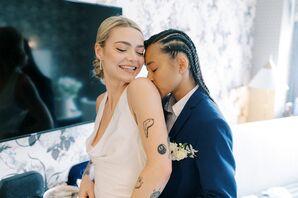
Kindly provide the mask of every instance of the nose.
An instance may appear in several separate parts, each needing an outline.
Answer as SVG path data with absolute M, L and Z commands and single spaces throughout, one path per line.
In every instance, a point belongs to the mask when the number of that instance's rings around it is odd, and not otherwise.
M 151 72 L 152 71 L 148 71 L 147 78 L 151 81 L 153 81 L 153 76 Z
M 137 62 L 138 60 L 138 54 L 133 50 L 132 50 L 128 53 L 128 57 L 127 57 L 129 61 L 133 62 Z

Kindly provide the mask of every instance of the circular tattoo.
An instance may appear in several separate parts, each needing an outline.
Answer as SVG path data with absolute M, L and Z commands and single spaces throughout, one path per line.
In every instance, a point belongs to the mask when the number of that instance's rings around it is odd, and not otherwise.
M 166 153 L 166 146 L 164 144 L 160 144 L 157 149 L 159 153 L 163 155 L 164 154 Z
M 155 191 L 151 194 L 150 198 L 158 198 L 161 194 L 161 192 L 159 191 L 157 191 L 153 190 Z

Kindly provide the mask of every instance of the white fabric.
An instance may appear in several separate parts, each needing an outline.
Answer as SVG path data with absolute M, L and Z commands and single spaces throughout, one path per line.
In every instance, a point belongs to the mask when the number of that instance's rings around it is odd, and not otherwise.
M 114 113 L 107 128 L 99 141 L 94 147 L 91 144 L 96 134 L 102 117 L 103 111 L 107 99 L 107 95 L 106 93 L 99 107 L 95 122 L 95 126 L 94 131 L 87 140 L 86 144 L 87 150 L 94 165 L 95 181 L 95 196 L 98 198 L 127 198 L 131 197 L 132 192 L 136 183 L 137 179 L 145 164 L 146 157 L 141 140 L 140 133 L 136 122 L 129 108 L 127 98 L 127 89 L 125 89 L 122 94 L 114 111 Z
M 74 186 L 72 186 L 68 185 L 64 183 L 59 185 L 58 185 L 50 189 L 49 189 L 44 193 L 43 198 L 73 198 L 78 197 L 79 188 Z
M 177 102 L 175 100 L 174 96 L 172 95 L 169 100 L 168 102 L 165 106 L 165 112 L 166 110 L 169 114 L 167 117 L 167 128 L 168 132 L 170 131 L 174 124 L 176 120 L 180 114 L 184 107 L 187 102 L 194 92 L 197 90 L 198 86 L 197 84 L 191 91 L 190 91 L 182 98 Z

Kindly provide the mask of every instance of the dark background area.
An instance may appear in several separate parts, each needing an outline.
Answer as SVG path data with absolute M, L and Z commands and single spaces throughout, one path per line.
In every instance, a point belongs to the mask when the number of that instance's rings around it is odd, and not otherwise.
M 33 55 L 37 65 L 44 75 L 51 79 L 53 85 L 60 77 L 69 77 L 83 83 L 75 102 L 80 111 L 80 99 L 87 98 L 88 100 L 95 101 L 96 97 L 106 89 L 100 82 L 92 76 L 92 62 L 94 58 L 94 45 L 97 29 L 101 22 L 109 16 L 118 15 L 122 14 L 122 8 L 102 5 L 73 2 L 61 0 L 0 0 L 0 26 L 13 26 L 27 39 L 31 42 Z M 71 118 L 58 121 L 56 127 L 68 126 L 70 124 L 76 124 L 80 122 L 92 121 L 84 119 L 84 116 L 80 116 L 73 119 Z

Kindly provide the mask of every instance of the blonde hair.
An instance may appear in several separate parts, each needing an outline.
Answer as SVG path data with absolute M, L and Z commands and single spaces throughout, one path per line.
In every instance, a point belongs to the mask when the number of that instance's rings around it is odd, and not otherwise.
M 135 29 L 142 33 L 142 32 L 139 26 L 133 21 L 132 20 L 122 16 L 113 16 L 104 20 L 100 25 L 97 31 L 96 42 L 97 43 L 102 47 L 104 47 L 107 39 L 108 39 L 112 30 L 117 27 L 130 27 Z M 102 65 L 101 61 L 95 57 L 95 59 L 93 62 L 93 68 L 94 66 L 93 72 L 95 76 L 101 79 L 104 77 Z

